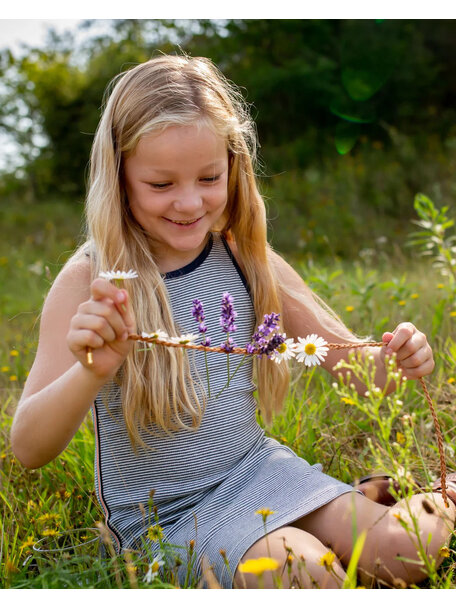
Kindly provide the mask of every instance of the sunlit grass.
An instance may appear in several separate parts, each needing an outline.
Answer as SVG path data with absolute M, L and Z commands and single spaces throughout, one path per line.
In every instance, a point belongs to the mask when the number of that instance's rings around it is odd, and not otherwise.
M 94 493 L 93 464 L 94 444 L 92 423 L 89 415 L 63 455 L 37 471 L 27 471 L 14 458 L 9 447 L 9 429 L 22 387 L 34 358 L 38 334 L 38 319 L 44 296 L 65 260 L 76 245 L 74 237 L 80 226 L 80 209 L 61 205 L 18 210 L 5 208 L 0 213 L 3 226 L 9 226 L 0 250 L 0 328 L 2 335 L 0 346 L 0 568 L 1 586 L 26 588 L 95 587 L 168 587 L 177 584 L 175 561 L 163 546 L 165 571 L 145 579 L 154 556 L 142 557 L 133 553 L 129 556 L 100 558 L 97 552 L 83 568 L 84 577 L 75 557 L 58 566 L 42 567 L 39 572 L 29 572 L 24 565 L 37 539 L 55 536 L 73 528 L 93 528 L 103 518 Z M 456 308 L 445 281 L 427 261 L 380 247 L 375 253 L 366 252 L 352 263 L 331 257 L 320 263 L 292 259 L 293 264 L 309 283 L 358 335 L 370 335 L 376 340 L 403 320 L 410 320 L 426 333 L 434 348 L 436 369 L 428 381 L 430 392 L 436 404 L 444 438 L 447 469 L 456 470 L 455 442 L 456 392 Z M 417 382 L 407 382 L 401 397 L 402 404 L 391 423 L 390 443 L 397 444 L 391 453 L 379 440 L 381 433 L 367 413 L 365 404 L 354 395 L 334 386 L 334 379 L 316 367 L 293 381 L 285 410 L 267 432 L 313 464 L 319 461 L 328 473 L 347 482 L 371 471 L 381 463 L 389 469 L 404 461 L 414 478 L 422 485 L 439 474 L 439 460 L 431 413 Z M 456 588 L 453 573 L 456 566 L 454 538 L 443 566 L 425 585 L 444 588 Z M 201 583 L 188 575 L 188 586 L 194 587 Z M 404 423 L 404 414 L 413 419 L 413 427 Z

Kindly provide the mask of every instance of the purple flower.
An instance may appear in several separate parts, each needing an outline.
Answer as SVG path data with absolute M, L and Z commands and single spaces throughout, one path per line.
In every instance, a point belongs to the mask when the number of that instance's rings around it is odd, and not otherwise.
M 220 324 L 224 332 L 228 333 L 236 331 L 237 327 L 234 322 L 238 314 L 234 311 L 233 304 L 233 298 L 228 292 L 224 292 L 222 298 L 222 307 L 221 311 Z
M 204 322 L 205 321 L 205 317 L 202 302 L 198 299 L 193 300 L 192 314 L 194 318 L 198 324 L 199 332 L 203 334 L 203 339 L 201 343 L 204 346 L 211 346 L 211 338 L 204 336 L 207 331 L 207 327 Z
M 204 325 L 205 317 L 202 302 L 198 299 L 193 300 L 192 314 L 194 318 L 199 324 L 199 331 L 204 334 L 207 330 L 205 323 Z
M 236 331 L 237 327 L 234 322 L 237 316 L 233 306 L 233 297 L 228 292 L 224 292 L 222 296 L 222 302 L 220 322 L 223 331 L 227 334 L 227 341 L 220 346 L 227 352 L 231 352 L 236 345 L 233 340 L 229 335 L 232 332 Z
M 278 328 L 280 315 L 277 313 L 272 313 L 268 315 L 264 315 L 263 323 L 259 325 L 256 331 L 253 335 L 250 343 L 246 347 L 247 353 L 252 354 L 265 355 L 270 356 L 272 353 L 285 339 L 282 334 L 274 333 Z M 272 337 L 268 338 L 272 332 L 273 333 Z

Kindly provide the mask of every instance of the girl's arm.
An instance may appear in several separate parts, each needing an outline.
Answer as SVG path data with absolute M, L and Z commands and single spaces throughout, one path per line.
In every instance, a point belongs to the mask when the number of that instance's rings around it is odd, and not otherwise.
M 341 321 L 335 318 L 315 301 L 311 291 L 296 271 L 279 256 L 271 251 L 271 261 L 282 288 L 283 325 L 288 337 L 296 338 L 315 333 L 330 343 L 363 342 L 349 331 Z M 431 373 L 435 367 L 431 349 L 424 334 L 420 332 L 410 323 L 400 323 L 393 332 L 387 332 L 382 335 L 383 347 L 368 347 L 361 349 L 365 356 L 373 355 L 376 366 L 375 384 L 383 390 L 386 382 L 385 354 L 396 353 L 398 367 L 407 378 L 415 379 Z M 349 354 L 354 350 L 349 348 L 341 350 L 329 350 L 326 358 L 322 365 L 336 378 L 339 372 L 333 368 L 340 359 L 348 360 Z M 366 387 L 354 378 L 354 383 L 358 392 L 364 394 Z M 392 382 L 387 388 L 387 393 L 396 389 Z
M 28 468 L 37 468 L 48 463 L 64 450 L 83 421 L 97 394 L 103 385 L 115 375 L 133 344 L 127 340 L 128 333 L 135 332 L 135 324 L 127 293 L 102 279 L 97 279 L 90 285 L 90 269 L 88 260 L 80 260 L 70 264 L 63 269 L 49 292 L 42 312 L 38 350 L 16 411 L 11 432 L 12 449 L 18 459 Z M 93 365 L 89 366 L 87 362 L 87 346 L 93 348 Z

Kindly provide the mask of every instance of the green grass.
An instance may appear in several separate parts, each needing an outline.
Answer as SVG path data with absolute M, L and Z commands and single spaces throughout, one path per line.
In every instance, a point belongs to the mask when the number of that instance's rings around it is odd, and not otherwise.
M 71 555 L 58 564 L 41 562 L 38 571 L 30 571 L 23 564 L 32 553 L 31 543 L 73 528 L 94 527 L 103 517 L 93 492 L 93 460 L 94 446 L 91 419 L 87 419 L 63 454 L 53 462 L 36 471 L 28 471 L 15 460 L 9 446 L 9 431 L 13 414 L 36 349 L 39 312 L 46 292 L 76 243 L 74 236 L 80 229 L 80 208 L 60 205 L 21 208 L 6 206 L 0 212 L 1 225 L 6 228 L 0 251 L 0 327 L 3 337 L 0 347 L 0 568 L 1 586 L 6 588 L 167 587 L 176 584 L 175 568 L 168 562 L 164 575 L 148 584 L 143 580 L 153 556 L 145 558 L 133 553 L 128 556 L 100 558 L 96 551 L 83 561 Z M 346 385 L 333 386 L 333 378 L 317 368 L 294 380 L 284 413 L 276 418 L 268 433 L 311 462 L 321 462 L 326 472 L 347 482 L 380 466 L 394 474 L 403 465 L 418 483 L 423 483 L 440 472 L 437 444 L 429 408 L 417 382 L 407 382 L 402 390 L 400 411 L 390 410 L 387 400 L 371 403 L 352 394 Z M 352 262 L 333 257 L 321 264 L 297 258 L 291 260 L 307 281 L 341 316 L 358 335 L 371 335 L 378 341 L 383 331 L 391 330 L 401 321 L 410 320 L 427 333 L 434 350 L 437 367 L 427 383 L 437 408 L 444 438 L 447 468 L 456 471 L 455 440 L 456 396 L 456 303 L 447 279 L 410 249 L 396 256 L 394 247 L 388 250 L 384 247 L 374 256 L 370 251 Z M 450 554 L 438 572 L 429 571 L 430 579 L 423 585 L 433 588 L 455 588 L 456 544 L 453 538 Z M 195 587 L 199 584 L 189 575 L 187 587 Z M 407 424 L 404 414 L 413 415 L 413 425 Z M 381 423 L 390 420 L 386 432 Z M 374 417 L 368 407 L 378 408 Z

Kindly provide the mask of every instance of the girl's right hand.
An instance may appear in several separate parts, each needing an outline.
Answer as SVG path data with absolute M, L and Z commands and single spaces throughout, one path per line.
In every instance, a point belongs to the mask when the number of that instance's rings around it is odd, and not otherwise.
M 133 342 L 128 340 L 128 335 L 137 331 L 133 312 L 127 291 L 120 289 L 105 279 L 97 278 L 92 283 L 90 287 L 91 296 L 89 300 L 79 305 L 77 312 L 72 318 L 69 331 L 67 335 L 67 344 L 72 352 L 81 364 L 99 376 L 109 378 L 114 376 L 133 346 Z M 87 350 L 89 346 L 93 351 L 93 363 L 89 365 L 87 357 Z

